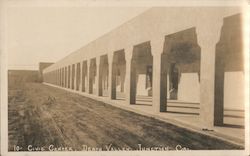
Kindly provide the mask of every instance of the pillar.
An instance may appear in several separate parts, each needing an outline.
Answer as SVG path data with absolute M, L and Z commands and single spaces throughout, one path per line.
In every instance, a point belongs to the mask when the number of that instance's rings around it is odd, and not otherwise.
M 60 68 L 60 86 L 62 87 L 63 82 L 62 84 L 63 81 L 62 80 L 62 68 Z
M 75 87 L 76 91 L 80 91 L 81 84 L 80 86 L 81 80 L 81 62 L 77 62 L 76 65 L 76 69 L 75 67 L 76 71 L 76 76 L 75 81 L 76 79 L 75 85 L 76 83 L 76 89 Z
M 96 73 L 97 79 L 97 89 L 96 87 L 97 91 L 97 96 L 102 96 L 103 94 L 102 79 L 103 74 L 102 76 L 102 69 L 104 69 L 100 66 L 102 66 L 100 58 L 100 56 L 97 56 L 96 59 L 96 69 L 97 75 Z
M 74 90 L 77 90 L 77 63 L 75 63 L 74 66 L 74 72 L 75 70 L 74 75 Z
M 167 68 L 163 66 L 167 64 L 162 64 L 163 62 L 161 57 L 163 52 L 164 42 L 164 37 L 158 37 L 160 38 L 152 39 L 150 43 L 151 47 L 151 52 L 153 56 L 153 74 L 152 72 L 153 92 L 152 98 L 153 100 L 153 105 L 154 111 L 159 112 L 165 112 L 166 110 L 167 102 L 166 85 L 167 73 L 163 71 L 162 72 L 162 68 Z
M 211 130 L 214 125 L 214 93 L 215 86 L 214 88 L 215 80 L 215 56 L 216 44 L 219 40 L 220 32 L 222 24 L 222 18 L 221 21 L 213 22 L 216 21 L 211 19 L 206 21 L 203 25 L 197 27 L 197 33 L 198 43 L 201 49 L 201 58 L 200 79 L 200 119 L 203 127 Z M 220 116 L 222 115 L 223 117 L 223 114 L 216 114 Z
M 58 85 L 58 70 L 56 68 L 55 72 L 56 80 L 55 78 L 54 84 L 57 85 Z
M 91 66 L 91 58 L 89 61 L 89 74 L 88 79 L 89 77 L 88 81 L 89 80 L 88 86 L 89 90 L 89 94 L 92 94 L 93 92 L 93 69 L 90 69 L 94 67 Z
M 87 87 L 87 91 L 90 95 L 91 94 L 90 83 L 90 60 L 87 60 L 87 72 L 86 70 L 87 76 L 87 82 L 88 82 L 86 86 Z
M 58 85 L 62 86 L 62 69 L 61 68 L 59 69 L 60 73 L 59 71 L 60 77 L 60 84 Z
M 132 63 L 133 46 L 130 47 L 125 48 L 125 53 L 126 65 L 126 69 L 125 84 L 126 84 L 125 89 L 125 99 L 128 105 L 129 104 L 135 104 L 135 96 L 136 90 L 132 90 L 135 88 L 131 88 L 131 74 L 133 78 L 135 71 L 134 69 L 132 70 L 131 71 Z M 133 71 L 133 73 L 131 72 Z M 132 83 L 133 85 L 133 82 Z
M 58 84 L 56 84 L 57 80 L 57 70 L 53 70 L 55 71 L 52 71 L 52 78 L 53 76 L 52 81 L 55 86 L 56 85 Z
M 68 87 L 70 90 L 71 86 L 71 80 L 72 82 L 71 78 L 72 74 L 71 68 L 71 65 L 69 65 L 68 68 Z
M 60 78 L 59 69 L 56 70 L 57 78 L 56 82 L 57 86 L 59 86 Z
M 62 69 L 62 87 L 64 87 L 64 68 L 60 68 Z
M 71 89 L 74 90 L 75 84 L 75 64 L 72 64 L 71 67 Z
M 51 77 L 52 84 L 56 85 L 57 75 L 56 74 L 56 70 L 54 70 L 53 72 L 52 70 Z
M 55 85 L 55 78 L 56 80 L 55 70 L 51 72 L 51 83 Z
M 51 72 L 51 80 L 52 84 L 56 85 L 55 84 L 56 77 L 55 70 Z
M 60 69 L 58 69 L 58 86 L 60 86 Z
M 64 76 L 64 71 L 62 67 L 61 70 L 61 87 L 63 87 L 64 83 L 64 79 L 63 74 Z
M 55 77 L 54 76 L 54 71 L 51 71 L 50 74 L 50 83 L 54 84 L 53 83 Z
M 58 85 L 58 70 L 56 68 L 55 73 L 56 76 L 55 85 Z
M 48 74 L 48 79 L 49 83 L 53 84 L 52 83 L 52 72 L 51 70 Z
M 54 70 L 53 73 L 54 77 L 53 75 L 54 78 L 53 83 L 55 85 L 57 85 L 57 70 Z
M 67 88 L 67 84 L 68 86 L 67 81 L 68 83 L 67 78 L 67 67 L 65 67 L 65 86 L 63 87 Z
M 136 75 L 137 71 L 137 65 L 136 61 L 138 61 L 132 58 L 131 60 L 130 73 L 130 104 L 134 104 L 136 103 L 136 99 L 137 85 L 137 79 Z
M 78 62 L 80 63 L 79 71 L 80 69 L 79 75 L 80 73 L 79 80 L 79 91 L 82 92 L 82 82 L 83 84 L 82 79 L 82 75 L 83 71 L 82 70 L 83 62 L 82 61 Z
M 64 69 L 60 68 L 60 78 L 61 76 L 60 81 L 60 86 L 63 87 L 63 70 Z
M 62 71 L 60 67 L 59 70 L 59 78 L 60 76 L 59 86 L 62 86 Z
M 113 69 L 117 66 L 113 63 L 113 53 L 114 52 L 108 54 L 108 63 L 109 67 L 108 72 L 109 76 L 108 74 L 108 85 L 109 97 L 112 101 L 112 99 L 116 99 L 116 78 L 115 69 Z
M 215 65 L 215 83 L 214 96 L 215 94 L 214 101 L 214 124 L 215 126 L 219 126 L 223 125 L 224 115 L 224 87 L 225 69 L 224 71 L 225 66 L 225 62 L 223 58 L 226 55 L 222 55 L 220 54 L 224 52 L 217 52 L 216 50 Z M 217 48 L 220 49 L 220 48 L 221 47 Z M 223 48 L 222 46 L 221 48 Z
M 52 77 L 54 77 L 53 80 L 54 78 L 53 83 L 55 85 L 57 85 L 57 78 L 58 80 L 57 70 L 54 70 L 53 73 L 54 76 Z
M 86 72 L 85 67 L 86 69 L 85 65 L 85 61 L 83 61 L 81 65 L 81 91 L 83 92 L 87 91 L 85 89 L 86 85 L 85 84 L 85 77 L 86 79 L 85 75 L 86 77 Z
M 82 80 L 82 84 L 81 82 L 82 88 L 82 92 L 86 92 L 86 88 L 87 82 L 86 84 L 87 74 L 88 69 L 87 62 L 88 61 L 83 61 L 82 64 L 82 74 L 81 72 L 82 76 L 81 78 Z

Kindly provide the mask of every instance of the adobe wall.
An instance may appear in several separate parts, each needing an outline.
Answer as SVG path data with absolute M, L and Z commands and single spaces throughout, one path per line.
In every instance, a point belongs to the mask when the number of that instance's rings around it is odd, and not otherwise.
M 156 37 L 160 36 L 164 37 L 166 35 L 180 31 L 185 30 L 192 27 L 202 27 L 206 26 L 207 22 L 220 22 L 224 17 L 232 15 L 241 12 L 241 7 L 199 7 L 180 7 L 176 8 L 172 7 L 166 7 L 164 8 L 153 8 L 138 16 L 117 28 L 94 41 L 81 48 L 75 52 L 66 57 L 55 64 L 44 70 L 44 73 L 54 70 L 61 67 L 93 58 L 122 49 L 148 41 Z

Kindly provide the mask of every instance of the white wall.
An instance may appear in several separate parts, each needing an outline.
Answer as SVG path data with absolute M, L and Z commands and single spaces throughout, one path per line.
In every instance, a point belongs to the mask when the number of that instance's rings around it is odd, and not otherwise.
M 178 97 L 177 97 L 179 101 L 189 102 L 193 102 L 198 103 L 200 102 L 200 85 L 199 80 L 198 73 L 181 73 L 181 76 L 178 88 Z
M 71 64 L 81 61 L 86 60 L 119 50 L 125 48 L 131 47 L 134 45 L 145 42 L 145 41 L 149 41 L 156 37 L 162 37 L 162 38 L 166 35 L 187 29 L 193 27 L 204 27 L 210 23 L 214 23 L 221 22 L 224 17 L 232 15 L 238 13 L 240 13 L 242 9 L 239 7 L 175 7 L 162 7 L 158 8 L 153 8 L 147 11 L 133 19 L 124 24 L 116 29 L 92 42 L 68 56 L 51 66 L 47 68 L 43 71 L 45 73 L 65 66 Z
M 239 109 L 244 110 L 244 76 L 243 72 L 225 72 L 224 83 L 224 108 L 235 109 Z

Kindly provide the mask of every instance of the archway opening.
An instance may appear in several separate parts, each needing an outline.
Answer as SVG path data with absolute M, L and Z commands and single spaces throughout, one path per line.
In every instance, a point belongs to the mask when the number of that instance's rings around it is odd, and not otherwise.
M 244 106 L 244 72 L 243 42 L 242 19 L 241 14 L 238 14 L 224 18 L 222 27 L 221 32 L 220 40 L 216 46 L 215 67 L 215 73 L 214 108 L 214 124 L 217 126 L 224 126 L 234 128 L 244 128 L 245 119 L 244 112 L 245 111 Z
M 145 42 L 138 45 L 134 46 L 131 63 L 131 75 L 130 82 L 131 80 L 130 87 L 130 102 L 131 104 L 152 105 L 152 75 L 153 57 L 151 53 L 151 49 L 150 42 Z
M 86 83 L 87 85 L 87 76 L 88 76 L 87 72 L 88 68 L 87 65 L 87 61 L 83 61 L 82 66 L 82 92 L 86 92 L 87 88 L 86 90 L 87 86 Z
M 125 51 L 123 50 L 117 50 L 119 51 L 115 51 L 113 56 L 112 69 L 111 74 L 112 78 L 111 83 L 111 99 L 116 99 L 125 100 L 124 87 L 125 82 L 126 68 Z
M 189 29 L 185 30 L 168 35 L 165 38 L 164 48 L 161 57 L 161 72 L 162 80 L 164 81 L 161 85 L 162 99 L 162 103 L 166 103 L 165 107 L 163 111 L 174 113 L 182 114 L 199 115 L 199 111 L 200 107 L 199 103 L 200 101 L 200 47 L 198 46 L 196 33 L 194 27 Z
M 96 69 L 97 71 L 96 67 L 97 69 L 96 64 L 96 58 L 92 58 L 90 61 L 89 72 L 89 93 L 92 94 L 95 92 L 96 92 L 96 87 L 97 89 L 96 82 L 96 77 L 97 73 Z
M 108 55 L 103 55 L 100 57 L 99 72 L 99 85 L 98 83 L 99 87 L 98 96 L 108 96 L 108 78 L 109 70 Z

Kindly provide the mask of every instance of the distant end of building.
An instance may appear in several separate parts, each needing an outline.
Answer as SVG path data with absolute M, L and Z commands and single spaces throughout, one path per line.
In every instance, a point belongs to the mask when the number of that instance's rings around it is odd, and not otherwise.
M 52 65 L 53 64 L 55 63 L 49 62 L 41 62 L 39 63 L 39 67 L 38 76 L 39 82 L 43 82 L 43 70 L 48 67 Z

